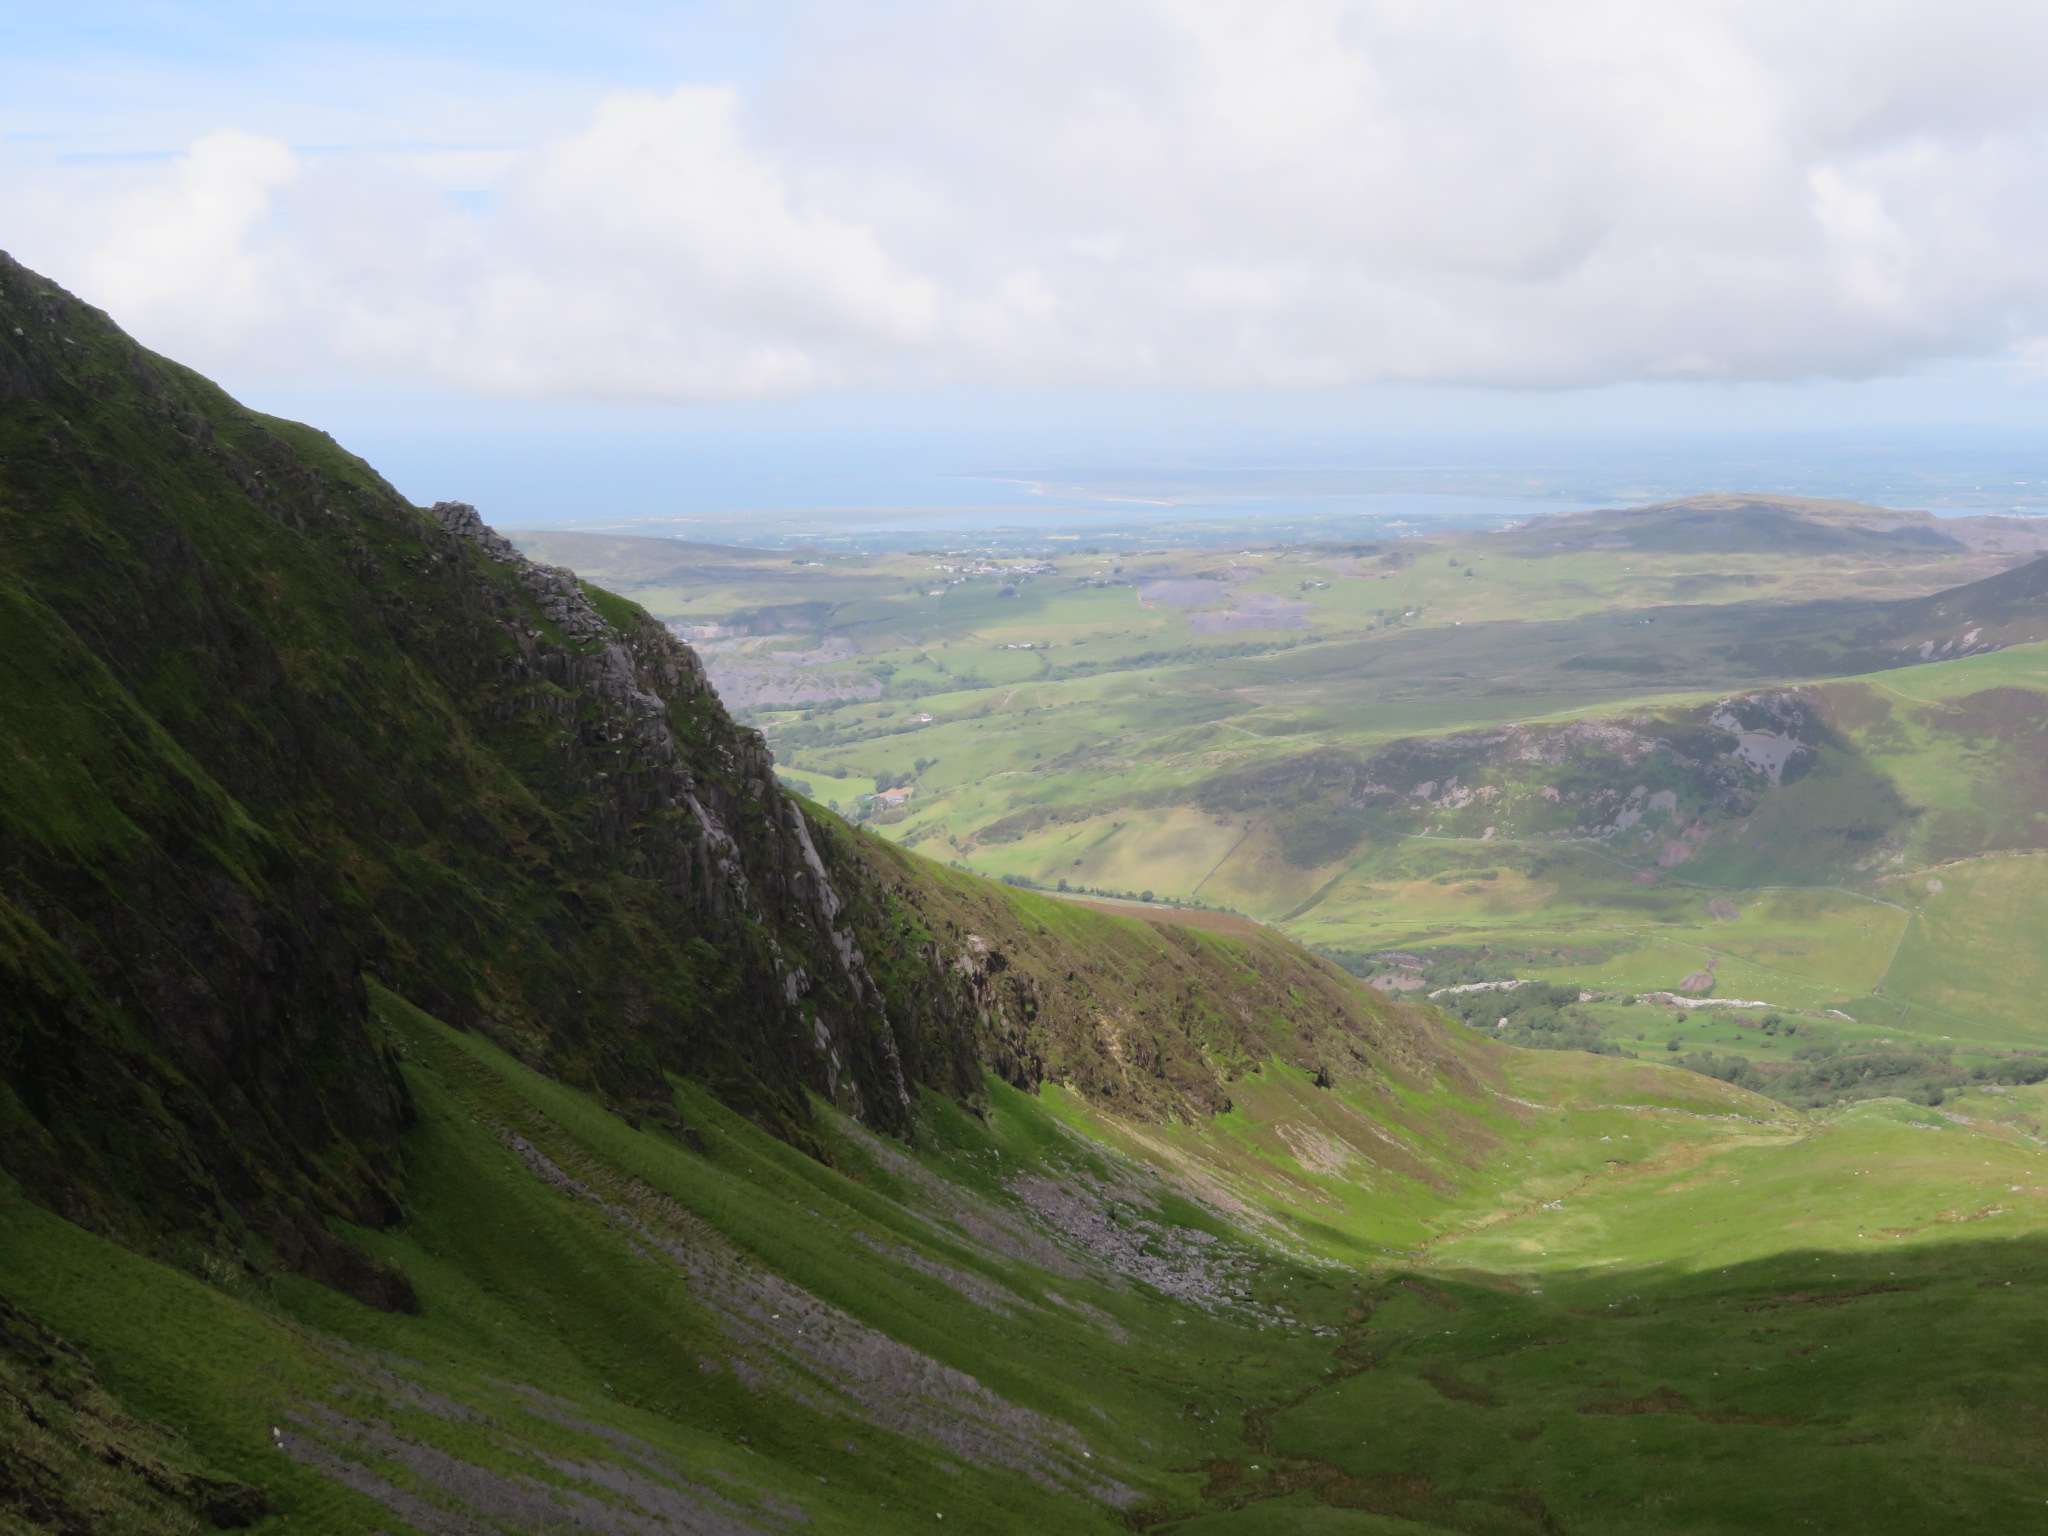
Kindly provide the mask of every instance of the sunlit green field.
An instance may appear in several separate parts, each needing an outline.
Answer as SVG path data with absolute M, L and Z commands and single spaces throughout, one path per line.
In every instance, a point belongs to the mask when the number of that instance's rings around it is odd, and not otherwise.
M 2048 1044 L 2048 942 L 2044 942 L 2042 916 L 2048 909 L 2048 856 L 2008 854 L 1943 865 L 1928 874 L 1902 878 L 1898 884 L 1915 909 L 1886 991 L 1908 1006 L 1913 1024 L 1924 1032 L 1988 1033 L 1994 1038 L 2021 1045 Z

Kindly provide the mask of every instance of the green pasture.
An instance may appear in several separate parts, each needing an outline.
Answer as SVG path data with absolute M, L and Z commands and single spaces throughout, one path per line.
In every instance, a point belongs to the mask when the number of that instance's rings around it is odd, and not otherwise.
M 1381 1088 L 1318 1088 L 1309 1075 L 1273 1062 L 1233 1082 L 1231 1110 L 1197 1125 L 1134 1125 L 1097 1112 L 1072 1095 L 1046 1090 L 1045 1103 L 1062 1121 L 1191 1189 L 1283 1250 L 1349 1267 L 1430 1255 L 1454 1233 L 1491 1227 L 1598 1179 L 1621 1146 L 1634 1156 L 1696 1161 L 1720 1145 L 1796 1142 L 1811 1123 L 1793 1111 L 1714 1080 L 1653 1062 L 1567 1053 L 1522 1052 L 1474 1042 L 1477 1053 L 1513 1097 L 1505 1102 L 1447 1080 L 1411 1084 L 1389 1095 Z
M 1578 968 L 1573 974 L 1596 989 L 1634 992 L 1675 989 L 1686 976 L 1709 971 L 1715 979 L 1712 995 L 1766 1001 L 1792 1008 L 1820 1006 L 1832 999 L 1865 995 L 1881 986 L 1908 921 L 1906 913 L 1871 899 L 1828 890 L 1761 890 L 1729 895 L 1716 890 L 1686 889 L 1675 913 L 1652 924 L 1608 923 L 1595 928 L 1639 941 L 1636 946 L 1600 965 Z M 1736 917 L 1725 920 L 1706 911 L 1709 900 L 1728 900 L 1737 906 Z
M 1240 866 L 1261 844 L 1256 831 L 1240 840 L 1202 893 L 1272 922 L 1302 943 L 1353 952 L 1456 946 L 1514 952 L 1599 943 L 1619 950 L 1610 960 L 1565 968 L 1590 989 L 1632 992 L 1674 989 L 1688 976 L 1711 970 L 1717 996 L 1752 998 L 1800 1009 L 1872 993 L 1883 984 L 1911 914 L 1887 899 L 1827 888 L 1742 890 L 1661 879 L 1646 885 L 1594 849 L 1420 837 L 1369 841 L 1360 857 L 1337 869 L 1291 870 L 1265 846 L 1265 888 Z M 1186 894 L 1163 884 L 1161 894 Z M 1135 868 L 1114 871 L 1126 881 Z M 1548 962 L 1531 960 L 1532 974 Z
M 1885 987 L 1886 995 L 1904 1005 L 1912 1028 L 2024 1046 L 2048 1045 L 2048 943 L 2043 942 L 2043 913 L 2048 911 L 2048 855 L 1989 856 L 1941 866 L 1893 881 L 1891 889 L 1917 909 Z
M 871 777 L 849 775 L 837 778 L 821 773 L 798 770 L 779 762 L 776 766 L 777 777 L 786 784 L 792 783 L 809 788 L 802 791 L 819 804 L 837 801 L 843 811 L 851 813 L 857 797 L 874 793 L 875 780 Z
M 1432 1261 L 1493 1272 L 1546 1271 L 1672 1265 L 1699 1271 L 1801 1248 L 1867 1254 L 1946 1242 L 1966 1233 L 1973 1241 L 2040 1231 L 2048 1216 L 2048 1151 L 2030 1135 L 1983 1134 L 1974 1121 L 2040 1105 L 2020 1092 L 1952 1101 L 1939 1112 L 1883 1100 L 1840 1108 L 1796 1138 L 1778 1134 L 1732 1137 L 1705 1159 L 1690 1150 L 1662 1157 L 1624 1146 L 1578 1189 L 1505 1222 L 1433 1245 Z
M 1896 698 L 1913 703 L 1944 702 L 1991 687 L 2008 686 L 2048 690 L 2048 643 L 2016 645 L 2000 651 L 1920 665 L 1892 674 L 1864 680 Z
M 1215 893 L 1205 889 L 1205 881 L 1245 835 L 1243 823 L 1181 807 L 1101 816 L 1077 823 L 1053 825 L 1011 843 L 985 845 L 976 851 L 975 868 L 992 874 L 1020 874 L 1050 887 L 1065 879 L 1079 889 L 1154 890 L 1159 895 L 1215 901 Z

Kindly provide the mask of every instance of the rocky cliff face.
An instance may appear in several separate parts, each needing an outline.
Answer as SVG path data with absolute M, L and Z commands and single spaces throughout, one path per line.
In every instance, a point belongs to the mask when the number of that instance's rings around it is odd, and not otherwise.
M 407 1304 L 406 1286 L 332 1233 L 333 1218 L 375 1228 L 399 1213 L 408 1107 L 400 1077 L 369 1021 L 364 976 L 638 1117 L 675 1120 L 667 1074 L 687 1074 L 778 1135 L 806 1142 L 811 1092 L 885 1133 L 910 1129 L 921 1088 L 972 1099 L 985 1061 L 1026 1086 L 1048 1074 L 1116 1089 L 1135 1113 L 1199 1112 L 1226 1099 L 1186 1023 L 1215 999 L 1123 1009 L 1119 987 L 1152 986 L 1165 940 L 1133 929 L 1147 958 L 1087 1009 L 1051 1004 L 1047 995 L 1087 946 L 985 893 L 970 925 L 927 867 L 876 857 L 859 834 L 807 812 L 777 786 L 762 739 L 730 722 L 691 652 L 631 604 L 526 559 L 459 502 L 421 511 L 317 431 L 249 413 L 199 377 L 137 347 L 101 314 L 0 257 L 0 613 L 9 664 L 0 686 L 0 749 L 10 766 L 0 822 L 0 1164 L 35 1199 L 132 1244 L 202 1266 L 285 1263 L 390 1307 Z M 1225 1031 L 1249 1051 L 1281 1014 L 1239 1001 Z M 1373 1023 L 1330 995 L 1304 1038 Z M 990 955 L 1022 946 L 1033 962 L 999 982 Z M 1231 985 L 1227 967 L 1206 963 L 1199 985 Z
M 322 1216 L 375 1225 L 392 1216 L 403 1097 L 365 1026 L 364 973 L 629 1107 L 667 1105 L 666 1070 L 705 1076 L 763 1121 L 800 1134 L 807 1087 L 885 1130 L 907 1125 L 912 1101 L 887 1013 L 797 809 L 775 784 L 760 738 L 729 723 L 689 651 L 625 603 L 601 612 L 567 572 L 533 565 L 456 503 L 423 514 L 319 435 L 245 412 L 196 377 L 134 347 L 103 317 L 15 265 L 0 268 L 0 554 L 10 592 L 12 694 L 1 726 L 20 775 L 6 805 L 8 1166 L 71 1213 L 142 1234 L 182 1227 L 204 1245 L 235 1247 L 245 1224 L 287 1261 L 339 1276 L 351 1266 Z M 197 1230 L 176 1213 L 211 1210 Z
M 673 1019 L 646 1039 L 609 1032 L 589 1069 L 602 1082 L 606 1065 L 645 1046 L 649 1068 L 752 1072 L 768 1090 L 764 1106 L 801 1084 L 870 1124 L 901 1131 L 913 1107 L 889 1013 L 818 853 L 808 821 L 778 784 L 760 736 L 731 725 L 692 652 L 636 609 L 612 599 L 613 619 L 601 614 L 570 571 L 531 563 L 465 504 L 443 502 L 429 512 L 444 536 L 440 557 L 457 563 L 478 551 L 521 588 L 540 612 L 541 627 L 525 628 L 516 606 L 500 616 L 514 646 L 472 683 L 488 699 L 473 724 L 508 745 L 537 722 L 554 725 L 550 756 L 530 761 L 525 778 L 545 782 L 547 804 L 576 811 L 572 846 L 653 887 L 674 940 L 713 945 L 718 955 L 691 979 L 731 986 L 714 1013 Z M 659 1106 L 669 1097 L 656 1075 L 639 1084 L 628 1074 L 605 1086 Z M 741 1062 L 719 1063 L 703 1048 L 740 1025 Z

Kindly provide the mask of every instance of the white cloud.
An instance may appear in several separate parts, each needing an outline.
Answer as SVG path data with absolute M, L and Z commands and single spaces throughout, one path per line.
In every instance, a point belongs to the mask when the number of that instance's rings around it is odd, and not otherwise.
M 296 180 L 301 166 L 288 147 L 270 139 L 230 130 L 203 137 L 159 183 L 125 197 L 108 236 L 91 251 L 85 266 L 87 288 L 142 316 L 171 315 L 180 326 L 242 338 L 285 317 L 288 307 L 279 269 L 265 237 L 279 194 Z
M 1662 378 L 1773 379 L 1886 372 L 1930 356 L 2039 349 L 2048 328 L 2048 76 L 2028 66 L 2048 41 L 2048 9 L 2004 0 L 1776 0 L 1084 0 L 866 0 L 810 11 L 774 67 L 744 87 L 613 93 L 576 129 L 505 152 L 312 156 L 244 131 L 224 131 L 68 224 L 59 272 L 153 343 L 209 367 L 424 378 L 492 392 L 724 397 L 881 382 L 1309 384 L 1398 381 L 1545 386 Z M 450 178 L 483 179 L 486 197 L 449 197 Z

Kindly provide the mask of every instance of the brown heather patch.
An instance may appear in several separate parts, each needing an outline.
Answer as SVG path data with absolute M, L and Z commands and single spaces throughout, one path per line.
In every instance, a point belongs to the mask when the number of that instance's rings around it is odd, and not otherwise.
M 1398 1282 L 1402 1287 L 1416 1295 L 1427 1305 L 1446 1314 L 1454 1313 L 1459 1310 L 1457 1303 L 1441 1289 L 1415 1278 L 1405 1278 Z
M 1926 1281 L 1908 1282 L 1886 1281 L 1865 1286 L 1825 1292 L 1797 1292 L 1752 1303 L 1741 1309 L 1750 1313 L 1770 1312 L 1795 1307 L 1834 1307 L 1883 1293 L 1914 1292 L 1925 1288 Z
M 1787 1416 L 1756 1414 L 1733 1408 L 1701 1409 L 1686 1396 L 1667 1386 L 1660 1386 L 1638 1397 L 1613 1399 L 1580 1406 L 1578 1413 L 1595 1416 L 1661 1415 L 1666 1414 L 1690 1416 L 1703 1423 L 1722 1425 L 1745 1425 L 1775 1427 L 1795 1427 L 1807 1421 Z

